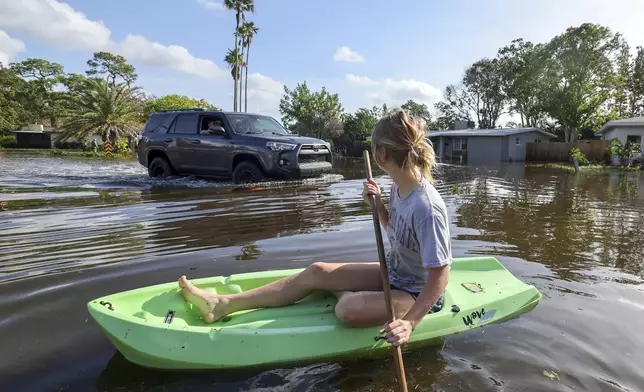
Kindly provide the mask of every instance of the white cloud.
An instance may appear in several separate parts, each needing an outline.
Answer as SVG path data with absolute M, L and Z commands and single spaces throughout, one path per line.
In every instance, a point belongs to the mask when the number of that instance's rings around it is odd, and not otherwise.
M 353 84 L 361 86 L 373 86 L 381 84 L 377 81 L 373 79 L 366 76 L 360 76 L 352 74 L 347 74 L 345 78 L 348 83 Z
M 388 78 L 381 80 L 377 80 L 364 76 L 360 76 L 351 74 L 347 74 L 345 78 L 348 82 L 354 85 L 365 88 L 369 88 L 366 97 L 370 104 L 380 105 L 384 103 L 390 106 L 398 106 L 403 104 L 410 99 L 420 103 L 424 103 L 432 110 L 434 104 L 442 99 L 442 91 L 428 83 L 412 79 L 396 79 Z
M 248 86 L 249 112 L 253 112 L 269 114 L 276 116 L 276 115 L 280 100 L 284 91 L 282 83 L 267 76 L 257 73 L 253 73 L 248 75 Z
M 17 31 L 32 37 L 64 49 L 76 50 L 99 51 L 106 50 L 123 55 L 127 59 L 131 61 L 137 61 L 147 65 L 165 68 L 209 79 L 223 75 L 224 71 L 210 60 L 195 57 L 184 47 L 177 45 L 166 45 L 148 40 L 144 37 L 136 35 L 129 35 L 121 42 L 115 42 L 110 39 L 111 31 L 100 21 L 89 20 L 83 13 L 75 10 L 67 4 L 54 0 L 34 0 L 0 1 L 0 27 L 10 31 Z
M 4 31 L 0 29 L 0 63 L 5 67 L 12 61 L 14 56 L 18 53 L 24 51 L 25 47 L 24 43 L 20 40 L 12 38 Z
M 118 52 L 131 61 L 139 61 L 148 65 L 169 69 L 197 76 L 208 79 L 219 77 L 223 74 L 223 70 L 210 60 L 197 58 L 190 54 L 184 46 L 172 45 L 167 46 L 159 43 L 150 41 L 144 37 L 137 35 L 128 35 L 118 46 Z
M 364 58 L 356 52 L 351 49 L 347 46 L 338 47 L 334 55 L 334 61 L 343 62 L 365 62 Z
M 225 10 L 223 3 L 209 0 L 197 0 L 197 2 L 205 8 L 210 10 L 221 11 Z
M 29 36 L 66 49 L 99 50 L 107 47 L 110 43 L 110 30 L 100 21 L 89 20 L 83 13 L 75 10 L 67 4 L 53 0 L 21 0 L 19 1 L 0 1 L 0 27 L 10 31 L 18 31 Z

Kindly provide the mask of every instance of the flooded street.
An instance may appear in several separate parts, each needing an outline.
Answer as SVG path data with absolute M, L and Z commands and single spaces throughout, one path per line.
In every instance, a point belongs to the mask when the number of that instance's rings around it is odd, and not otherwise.
M 113 162 L 0 153 L 0 378 L 4 391 L 396 391 L 393 359 L 364 360 L 252 371 L 182 373 L 155 371 L 133 365 L 120 356 L 90 317 L 85 304 L 93 298 L 116 292 L 175 280 L 184 273 L 193 278 L 261 270 L 304 267 L 314 261 L 378 261 L 370 210 L 361 198 L 363 161 L 339 159 L 333 174 L 312 181 L 272 183 L 257 191 L 233 189 L 230 185 L 191 178 L 152 182 L 138 162 Z M 579 175 L 516 164 L 489 168 L 442 165 L 437 174 L 438 187 L 449 208 L 454 257 L 489 255 L 497 257 L 516 277 L 535 286 L 545 295 L 537 307 L 520 318 L 445 338 L 441 344 L 405 353 L 404 360 L 411 391 L 644 391 L 644 336 L 638 330 L 644 323 L 644 177 L 638 173 L 583 173 Z M 387 192 L 392 181 L 380 174 L 375 179 Z

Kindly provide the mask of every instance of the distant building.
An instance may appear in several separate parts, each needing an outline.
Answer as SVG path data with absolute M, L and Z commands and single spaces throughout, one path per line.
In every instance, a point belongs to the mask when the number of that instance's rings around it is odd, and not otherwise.
M 17 142 L 17 148 L 34 148 L 47 149 L 56 148 L 61 143 L 57 143 L 57 141 L 62 135 L 63 132 L 51 127 L 46 127 L 41 124 L 30 124 L 17 131 L 12 131 L 15 133 Z M 84 143 L 90 147 L 93 139 L 100 145 L 103 144 L 101 135 L 97 132 L 93 137 Z M 64 142 L 71 144 L 76 143 L 80 143 L 78 139 L 70 138 Z
M 634 117 L 625 119 L 612 121 L 607 122 L 603 127 L 596 132 L 596 135 L 600 136 L 602 140 L 611 140 L 616 137 L 623 145 L 628 141 L 639 144 L 642 149 L 644 149 L 643 141 L 644 131 L 644 117 Z M 612 163 L 616 165 L 620 164 L 618 156 L 612 156 Z
M 474 129 L 439 131 L 429 131 L 428 138 L 432 141 L 437 158 L 440 162 L 460 162 L 477 165 L 504 162 L 520 162 L 525 161 L 526 153 L 526 144 L 530 142 L 548 142 L 557 136 L 537 128 L 510 128 L 508 129 Z

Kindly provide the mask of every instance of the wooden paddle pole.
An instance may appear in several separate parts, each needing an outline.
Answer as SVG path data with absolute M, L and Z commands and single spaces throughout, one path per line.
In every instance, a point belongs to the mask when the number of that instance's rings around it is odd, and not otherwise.
M 372 211 L 372 215 L 377 245 L 379 258 L 382 283 L 384 292 L 388 319 L 390 323 L 394 320 L 395 316 L 393 305 L 391 299 L 391 290 L 389 282 L 388 272 L 385 257 L 384 246 L 381 231 L 379 218 L 375 196 L 371 195 L 370 200 Z M 392 345 L 397 377 L 401 392 L 408 392 L 407 386 L 401 348 L 397 346 Z M 366 169 L 367 179 L 372 179 L 372 172 L 370 163 L 369 152 L 365 149 L 364 154 Z

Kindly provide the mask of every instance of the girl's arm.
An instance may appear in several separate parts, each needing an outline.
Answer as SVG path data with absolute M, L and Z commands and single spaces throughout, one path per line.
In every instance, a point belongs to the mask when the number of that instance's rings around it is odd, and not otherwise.
M 446 265 L 440 267 L 432 268 L 428 268 L 429 276 L 423 288 L 414 304 L 403 318 L 403 320 L 411 321 L 412 330 L 415 329 L 418 324 L 438 300 L 446 288 L 449 278 L 450 265 Z
M 415 233 L 418 239 L 419 251 L 424 267 L 428 270 L 429 274 L 424 286 L 414 304 L 402 319 L 397 319 L 383 327 L 380 332 L 387 332 L 387 341 L 396 346 L 406 343 L 414 329 L 440 297 L 448 284 L 451 261 L 451 251 L 448 224 L 445 212 L 436 211 L 420 221 L 415 227 Z
M 387 341 L 395 346 L 398 346 L 405 343 L 409 340 L 411 334 L 416 327 L 425 316 L 431 308 L 437 301 L 447 285 L 450 267 L 448 264 L 440 267 L 429 268 L 430 275 L 425 284 L 417 299 L 405 316 L 401 319 L 396 319 L 392 322 L 386 323 L 379 333 L 387 333 Z
M 376 203 L 376 209 L 378 214 L 379 220 L 384 229 L 386 230 L 388 226 L 388 222 L 389 212 L 387 208 L 382 201 L 381 196 L 381 191 L 379 187 L 373 179 L 368 179 L 363 185 L 363 197 L 365 202 L 369 203 L 369 196 L 374 194 Z

